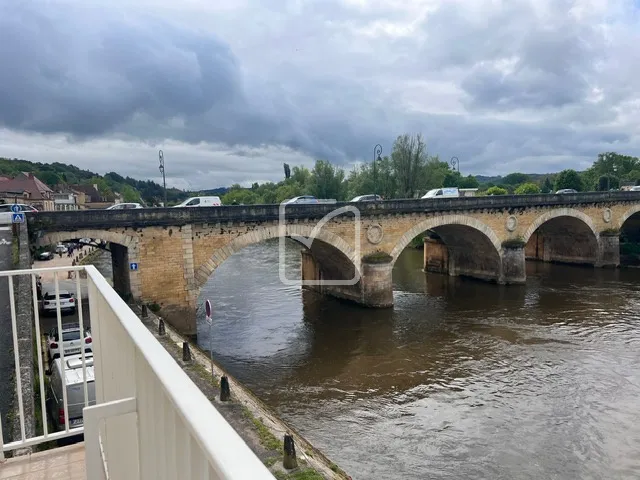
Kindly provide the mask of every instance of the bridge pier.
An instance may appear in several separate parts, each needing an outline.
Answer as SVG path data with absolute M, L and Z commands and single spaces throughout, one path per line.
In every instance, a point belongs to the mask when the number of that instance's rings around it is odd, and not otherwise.
M 524 245 L 514 244 L 515 245 L 503 246 L 502 251 L 502 269 L 500 278 L 498 283 L 503 284 L 524 284 L 526 281 L 526 262 Z
M 379 263 L 361 263 L 361 278 L 355 285 L 331 285 L 331 279 L 326 279 L 321 265 L 309 250 L 301 250 L 301 276 L 303 281 L 324 281 L 319 285 L 303 285 L 304 288 L 326 295 L 351 301 L 367 307 L 384 308 L 393 306 L 393 293 L 392 274 L 393 266 L 391 262 Z
M 601 233 L 598 240 L 598 248 L 597 257 L 595 265 L 597 267 L 612 268 L 616 268 L 620 266 L 620 240 L 619 233 Z
M 123 299 L 128 300 L 131 295 L 131 289 L 129 269 L 129 259 L 128 248 L 124 246 L 114 243 L 110 243 L 112 266 L 113 282 L 114 288 Z

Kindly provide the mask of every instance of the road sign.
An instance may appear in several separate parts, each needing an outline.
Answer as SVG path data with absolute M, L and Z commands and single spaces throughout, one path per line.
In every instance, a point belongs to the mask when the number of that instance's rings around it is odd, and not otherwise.
M 135 271 L 139 270 L 138 269 L 138 263 L 130 263 L 130 270 Z
M 17 204 L 12 204 L 11 209 L 12 213 L 19 214 L 17 213 L 21 213 L 21 207 Z
M 12 216 L 12 223 L 24 223 L 25 221 L 25 217 L 24 213 L 13 213 Z

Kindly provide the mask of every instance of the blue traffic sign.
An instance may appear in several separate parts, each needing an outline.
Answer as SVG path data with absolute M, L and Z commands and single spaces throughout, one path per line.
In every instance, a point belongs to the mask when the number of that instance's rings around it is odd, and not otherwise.
M 139 270 L 138 269 L 138 263 L 130 263 L 130 270 L 135 271 Z
M 12 212 L 16 214 L 21 213 L 21 207 L 17 204 L 12 204 L 11 209 Z
M 12 223 L 24 223 L 25 221 L 25 217 L 24 213 L 13 213 L 12 216 Z

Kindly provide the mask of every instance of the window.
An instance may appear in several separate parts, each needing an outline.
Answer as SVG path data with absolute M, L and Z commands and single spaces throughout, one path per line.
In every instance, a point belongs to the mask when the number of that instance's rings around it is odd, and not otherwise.
M 199 198 L 195 198 L 186 204 L 187 206 L 191 206 L 198 205 L 200 204 L 200 200 Z
M 64 342 L 71 341 L 80 340 L 80 332 L 79 330 L 75 330 L 73 331 L 63 332 L 63 340 Z

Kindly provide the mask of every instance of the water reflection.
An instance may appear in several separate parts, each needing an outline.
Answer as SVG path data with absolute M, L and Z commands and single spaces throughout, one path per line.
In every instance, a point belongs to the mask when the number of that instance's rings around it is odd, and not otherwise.
M 422 251 L 405 250 L 394 269 L 395 305 L 393 309 L 365 309 L 279 283 L 277 244 L 264 243 L 232 256 L 218 269 L 204 290 L 201 299 L 210 298 L 214 306 L 213 351 L 217 359 L 357 479 L 421 478 L 480 478 L 503 479 L 576 478 L 634 478 L 640 466 L 640 413 L 636 403 L 640 390 L 640 315 L 640 271 L 564 267 L 535 263 L 527 265 L 528 283 L 523 286 L 501 286 L 421 272 Z M 299 267 L 299 249 L 290 249 L 286 259 L 289 270 Z M 198 333 L 201 346 L 208 348 L 208 327 L 201 322 Z

